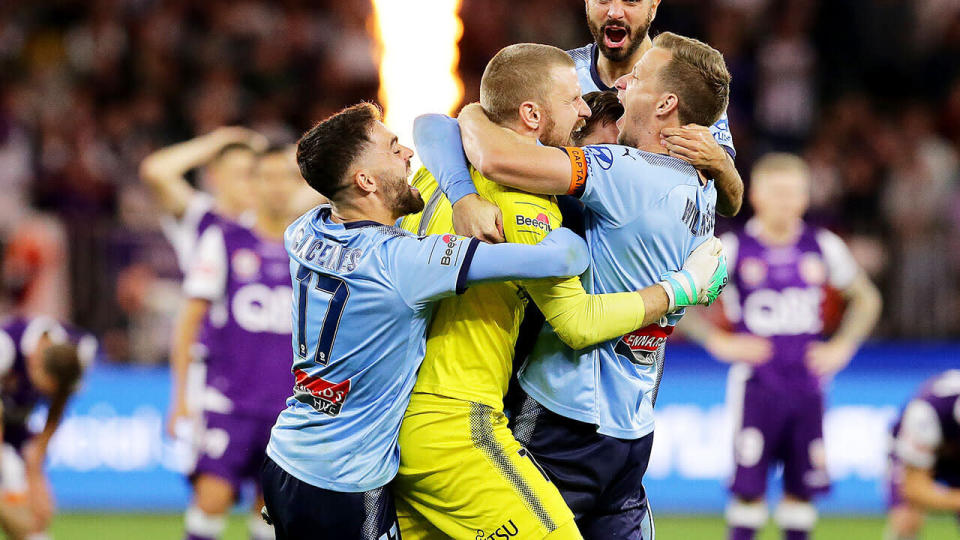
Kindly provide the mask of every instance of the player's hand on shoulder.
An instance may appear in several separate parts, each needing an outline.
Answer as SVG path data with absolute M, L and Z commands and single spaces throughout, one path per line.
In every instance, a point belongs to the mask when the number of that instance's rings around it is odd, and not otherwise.
M 708 127 L 693 124 L 689 124 L 681 127 L 662 129 L 660 136 L 661 145 L 668 151 L 670 156 L 681 159 L 689 163 L 699 170 L 706 172 L 712 177 L 725 166 L 728 159 L 728 154 L 712 135 Z
M 560 227 L 550 232 L 544 239 L 537 244 L 539 247 L 556 251 L 559 257 L 551 262 L 561 263 L 562 268 L 555 273 L 556 275 L 569 276 L 580 275 L 586 270 L 589 264 L 589 256 L 588 247 L 585 241 L 570 229 L 564 227 Z
M 704 343 L 704 346 L 710 354 L 719 360 L 729 363 L 743 363 L 751 365 L 759 365 L 767 362 L 773 354 L 773 345 L 768 339 L 750 334 L 731 333 L 719 331 L 711 334 Z
M 475 194 L 469 194 L 459 199 L 453 206 L 453 222 L 455 231 L 458 235 L 476 238 L 484 242 L 495 244 L 505 242 L 502 213 L 500 207 Z
M 852 343 L 842 339 L 833 339 L 826 342 L 813 342 L 808 345 L 805 359 L 807 367 L 815 374 L 819 376 L 829 376 L 837 373 L 847 366 L 856 352 L 856 346 Z

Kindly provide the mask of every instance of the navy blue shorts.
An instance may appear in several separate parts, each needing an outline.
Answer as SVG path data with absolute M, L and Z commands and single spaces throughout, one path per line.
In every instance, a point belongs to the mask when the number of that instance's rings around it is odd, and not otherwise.
M 636 440 L 623 440 L 597 433 L 595 426 L 570 419 L 549 411 L 524 393 L 512 405 L 510 426 L 518 441 L 526 447 L 560 491 L 565 501 L 573 512 L 578 526 L 585 539 L 616 539 L 653 540 L 655 534 L 652 515 L 642 482 L 649 460 L 653 439 L 653 433 Z
M 316 487 L 301 481 L 289 474 L 267 456 L 261 468 L 261 481 L 267 513 L 274 527 L 277 540 L 319 540 L 323 539 L 400 540 L 400 535 L 393 498 L 390 490 L 385 487 L 358 493 L 335 492 Z

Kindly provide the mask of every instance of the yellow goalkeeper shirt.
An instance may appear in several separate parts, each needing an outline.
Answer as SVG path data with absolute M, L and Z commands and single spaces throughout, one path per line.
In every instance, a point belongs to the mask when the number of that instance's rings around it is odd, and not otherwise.
M 479 403 L 501 410 L 512 372 L 514 348 L 529 293 L 564 342 L 576 349 L 622 336 L 641 327 L 645 310 L 637 293 L 587 295 L 578 277 L 532 281 L 492 283 L 471 286 L 464 294 L 442 300 L 436 306 L 427 337 L 426 353 L 413 391 L 435 394 Z M 561 223 L 561 215 L 555 197 L 531 194 L 499 185 L 485 178 L 471 167 L 470 172 L 479 195 L 497 205 L 502 211 L 504 234 L 508 242 L 536 244 Z M 400 227 L 420 235 L 454 233 L 452 206 L 441 192 L 435 179 L 425 168 L 421 168 L 411 181 L 426 202 L 423 212 L 404 217 Z

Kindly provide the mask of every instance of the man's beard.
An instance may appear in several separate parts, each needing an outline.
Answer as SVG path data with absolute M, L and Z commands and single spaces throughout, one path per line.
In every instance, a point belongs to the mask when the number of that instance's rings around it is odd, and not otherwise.
M 405 177 L 397 180 L 399 181 L 391 185 L 389 196 L 395 214 L 400 217 L 419 212 L 424 209 L 424 202 L 419 192 L 412 191 Z
M 544 116 L 544 127 L 543 134 L 540 139 L 541 143 L 547 146 L 554 146 L 559 147 L 572 145 L 573 133 L 582 128 L 585 122 L 582 118 L 579 118 L 572 131 L 568 132 L 558 132 L 554 118 L 550 111 L 545 111 Z
M 652 22 L 652 11 L 647 14 L 646 19 L 643 24 L 635 29 L 620 24 L 611 20 L 604 21 L 603 25 L 598 26 L 588 17 L 588 26 L 596 44 L 602 54 L 609 60 L 613 62 L 621 62 L 631 58 L 642 43 L 649 30 L 650 25 Z M 629 44 L 625 47 L 615 49 L 611 49 L 606 46 L 604 39 L 605 35 L 604 28 L 607 26 L 615 26 L 625 28 L 629 37 Z

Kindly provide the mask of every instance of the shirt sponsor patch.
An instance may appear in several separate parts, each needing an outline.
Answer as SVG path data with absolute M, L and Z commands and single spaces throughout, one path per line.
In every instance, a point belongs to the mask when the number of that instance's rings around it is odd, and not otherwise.
M 515 215 L 515 222 L 518 227 L 526 227 L 538 229 L 550 233 L 553 229 L 550 223 L 549 217 L 544 213 L 540 213 L 534 218 L 522 215 Z
M 339 414 L 347 396 L 351 389 L 351 379 L 334 384 L 319 377 L 308 376 L 306 372 L 298 369 L 295 370 L 296 382 L 294 388 L 294 397 L 299 401 L 311 406 L 319 412 L 335 417 Z
M 652 365 L 655 359 L 653 354 L 665 345 L 667 338 L 673 331 L 673 326 L 662 327 L 657 324 L 653 324 L 625 335 L 618 341 L 615 347 L 615 352 L 627 358 L 632 362 L 639 365 Z
M 459 258 L 461 253 L 462 241 L 467 238 L 452 234 L 444 234 L 436 240 L 428 262 L 438 261 L 441 266 L 450 266 L 459 262 Z

